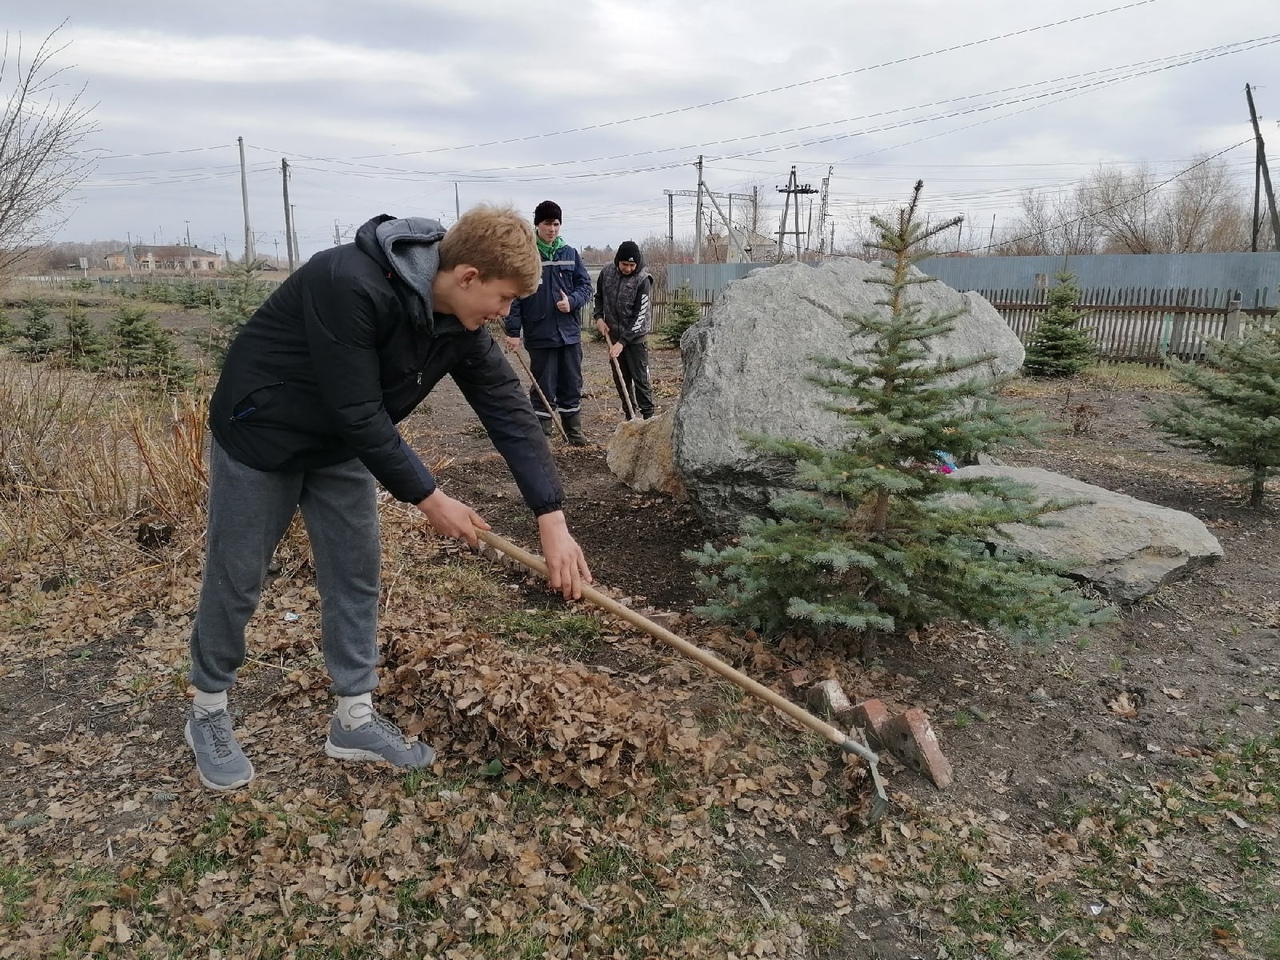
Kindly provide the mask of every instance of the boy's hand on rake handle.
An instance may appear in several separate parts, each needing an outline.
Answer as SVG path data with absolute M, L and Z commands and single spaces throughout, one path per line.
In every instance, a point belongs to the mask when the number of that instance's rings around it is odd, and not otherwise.
M 592 583 L 592 576 L 581 548 L 570 534 L 562 511 L 554 511 L 537 517 L 543 555 L 551 588 L 560 592 L 565 599 L 579 600 L 582 596 L 582 583 Z
M 470 507 L 448 496 L 438 488 L 415 506 L 425 515 L 433 530 L 440 535 L 465 540 L 473 549 L 479 545 L 475 529 L 490 530 L 490 525 L 485 521 Z

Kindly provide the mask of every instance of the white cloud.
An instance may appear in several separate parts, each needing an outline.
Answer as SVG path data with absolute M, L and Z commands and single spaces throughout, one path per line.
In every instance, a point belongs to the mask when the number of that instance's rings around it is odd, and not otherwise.
M 335 219 L 341 228 L 381 212 L 453 213 L 455 180 L 464 206 L 483 200 L 511 200 L 524 209 L 549 196 L 563 204 L 569 241 L 601 244 L 667 229 L 666 190 L 694 187 L 694 161 L 704 155 L 706 181 L 717 191 L 749 192 L 754 185 L 776 209 L 791 164 L 815 186 L 833 164 L 831 207 L 846 216 L 905 198 L 916 177 L 925 177 L 930 202 L 986 220 L 1014 209 L 1020 189 L 1070 184 L 1102 160 L 1133 164 L 1152 160 L 1166 170 L 1249 137 L 1243 83 L 1261 83 L 1259 109 L 1273 118 L 1280 113 L 1280 84 L 1265 85 L 1280 57 L 1280 43 L 1139 77 L 1139 62 L 1267 36 L 1274 0 L 1150 0 L 1089 0 L 1064 10 L 1008 0 L 911 0 L 885 5 L 850 4 L 847 0 L 648 0 L 644 4 L 602 0 L 554 5 L 491 0 L 369 0 L 357 6 L 282 0 L 270 7 L 234 0 L 214 6 L 149 5 L 117 7 L 63 0 L 72 19 L 59 38 L 72 45 L 58 60 L 68 84 L 85 83 L 101 129 L 91 144 L 106 154 L 63 235 L 120 237 L 132 225 L 191 223 L 213 236 L 242 234 L 236 137 L 246 140 L 255 230 L 279 234 L 279 159 L 296 165 L 291 187 L 307 252 L 331 242 Z M 55 26 L 64 14 L 30 5 L 8 18 L 27 43 Z M 1064 78 L 1088 74 L 1106 79 L 1091 89 L 1070 91 Z M 677 204 L 677 232 L 692 230 L 692 201 Z M 1238 153 L 1242 177 L 1252 156 L 1248 145 Z

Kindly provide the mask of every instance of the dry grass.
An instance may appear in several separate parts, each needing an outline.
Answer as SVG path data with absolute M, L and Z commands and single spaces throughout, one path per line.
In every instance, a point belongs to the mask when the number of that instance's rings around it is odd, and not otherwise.
M 0 357 L 0 499 L 6 506 L 0 513 L 0 561 L 22 561 L 47 548 L 57 549 L 82 537 L 90 528 L 108 528 L 155 512 L 171 522 L 196 515 L 203 506 L 207 481 L 203 460 L 206 408 L 204 399 L 187 397 L 172 401 L 159 400 L 142 389 L 113 384 L 93 376 L 47 364 L 29 364 Z

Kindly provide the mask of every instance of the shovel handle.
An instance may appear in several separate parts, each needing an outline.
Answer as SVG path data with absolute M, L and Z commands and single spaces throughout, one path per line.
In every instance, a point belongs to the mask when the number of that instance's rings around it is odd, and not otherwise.
M 612 354 L 613 342 L 606 331 L 603 336 L 609 351 L 610 361 L 617 380 L 619 390 L 622 395 L 625 409 L 629 420 L 635 419 L 635 414 L 619 362 Z
M 679 651 L 686 656 L 727 680 L 757 699 L 767 703 L 845 750 L 872 762 L 878 759 L 876 754 L 838 729 L 756 681 L 704 650 L 586 584 L 581 584 L 581 591 L 584 598 Z M 512 544 L 493 532 L 476 529 L 478 538 L 501 553 L 546 576 L 548 569 L 543 559 Z

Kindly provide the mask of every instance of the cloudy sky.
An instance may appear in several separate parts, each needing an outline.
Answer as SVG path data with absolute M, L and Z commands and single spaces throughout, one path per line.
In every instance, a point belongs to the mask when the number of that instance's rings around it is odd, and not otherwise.
M 4 0 L 9 60 L 2 87 L 9 94 L 19 42 L 25 58 L 58 25 L 61 96 L 83 89 L 98 128 L 85 140 L 97 163 L 70 203 L 59 239 L 191 243 L 240 256 L 244 246 L 238 137 L 244 141 L 252 231 L 258 256 L 285 256 L 281 160 L 293 168 L 289 188 L 302 254 L 315 253 L 377 213 L 454 218 L 455 205 L 508 201 L 529 212 L 546 197 L 563 205 L 565 238 L 581 247 L 668 233 L 668 191 L 693 191 L 699 154 L 708 187 L 719 194 L 756 195 L 775 231 L 790 168 L 816 189 L 831 169 L 830 209 L 838 246 L 872 213 L 905 199 L 917 177 L 924 179 L 930 215 L 968 217 L 962 246 L 984 245 L 993 224 L 1012 223 L 1021 191 L 1068 189 L 1102 163 L 1143 164 L 1170 178 L 1205 154 L 1222 154 L 1251 198 L 1254 150 L 1244 87 L 1252 83 L 1269 152 L 1280 180 L 1280 21 L 1270 0 L 1070 0 L 1050 5 L 1017 0 L 902 0 L 895 2 L 716 0 L 561 0 L 555 4 L 494 0 L 393 0 L 111 4 Z M 674 198 L 675 234 L 693 235 L 693 199 Z M 817 223 L 819 193 L 804 198 L 801 228 Z M 738 198 L 731 213 L 739 221 L 746 203 Z

